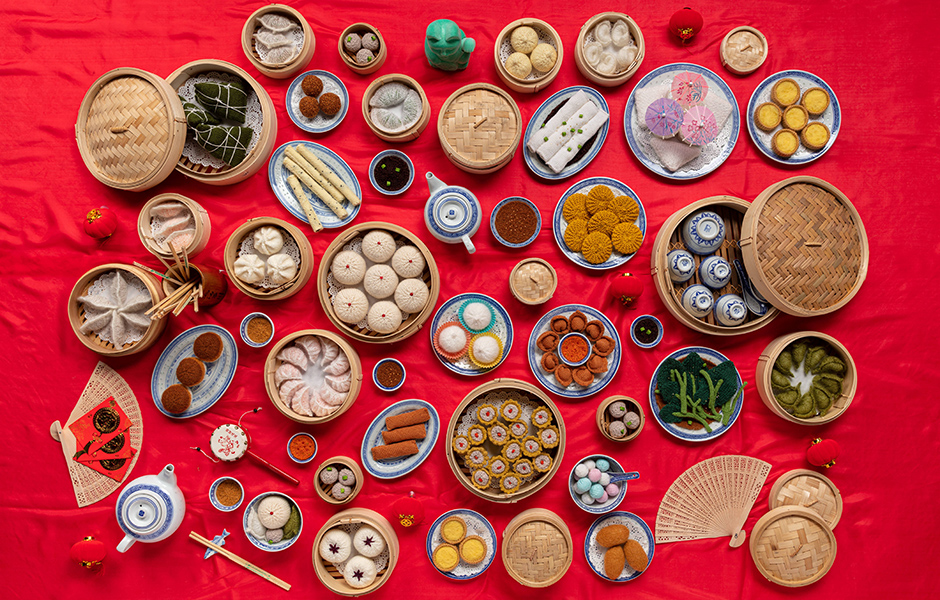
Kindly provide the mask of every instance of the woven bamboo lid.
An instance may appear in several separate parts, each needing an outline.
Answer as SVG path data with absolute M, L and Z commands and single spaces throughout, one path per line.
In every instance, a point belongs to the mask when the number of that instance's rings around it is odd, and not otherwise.
M 461 169 L 474 173 L 495 171 L 510 161 L 520 141 L 522 131 L 521 116 L 517 105 L 508 93 L 493 85 L 484 83 L 475 83 L 460 88 L 448 98 L 439 114 L 438 131 L 441 145 L 450 160 Z
M 564 521 L 553 512 L 543 508 L 534 508 L 522 512 L 508 524 L 503 534 L 502 559 L 507 572 L 522 585 L 539 588 L 551 585 L 562 578 L 572 563 L 573 555 L 572 539 L 568 528 Z
M 816 582 L 826 574 L 833 564 L 836 554 L 836 540 L 831 530 L 822 517 L 810 509 L 794 506 L 783 506 L 772 510 L 762 517 L 755 526 L 750 541 L 750 553 L 758 569 L 768 580 L 786 587 L 800 587 Z
M 538 258 L 526 258 L 518 263 L 513 269 L 510 275 L 510 290 L 514 297 L 525 304 L 533 305 L 542 304 L 551 298 L 557 287 L 557 274 L 553 267 L 545 260 Z
M 173 172 L 181 155 L 186 138 L 186 123 L 182 105 L 177 95 L 165 80 L 151 73 L 136 68 L 119 68 L 106 73 L 93 83 L 83 99 L 75 127 L 76 138 L 82 158 L 90 172 L 101 182 L 111 187 L 133 191 L 145 190 L 160 183 Z
M 805 469 L 796 469 L 786 473 L 777 479 L 773 486 L 769 495 L 769 508 L 773 509 L 783 506 L 801 506 L 809 509 L 819 514 L 831 529 L 835 528 L 842 515 L 843 505 L 841 494 L 833 482 L 823 475 L 814 471 Z

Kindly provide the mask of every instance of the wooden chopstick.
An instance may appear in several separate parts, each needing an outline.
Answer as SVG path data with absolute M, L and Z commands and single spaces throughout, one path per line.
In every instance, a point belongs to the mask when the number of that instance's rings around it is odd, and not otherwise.
M 159 278 L 167 280 L 176 285 L 180 287 L 184 283 L 168 275 L 161 273 L 158 271 L 140 263 L 135 261 L 133 265 L 143 269 L 159 277 Z
M 268 581 L 287 591 L 291 590 L 291 585 L 258 567 L 235 554 L 219 546 L 193 531 L 191 531 L 189 537 L 232 561 Z

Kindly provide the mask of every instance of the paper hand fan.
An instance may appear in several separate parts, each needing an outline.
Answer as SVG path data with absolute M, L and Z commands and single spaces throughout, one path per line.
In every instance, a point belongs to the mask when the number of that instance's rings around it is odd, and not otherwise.
M 743 527 L 750 512 L 771 469 L 770 463 L 746 456 L 727 455 L 712 458 L 698 463 L 687 470 L 674 481 L 663 498 L 657 516 L 655 530 L 655 543 L 662 543 L 731 536 L 730 546 L 741 547 L 745 538 Z

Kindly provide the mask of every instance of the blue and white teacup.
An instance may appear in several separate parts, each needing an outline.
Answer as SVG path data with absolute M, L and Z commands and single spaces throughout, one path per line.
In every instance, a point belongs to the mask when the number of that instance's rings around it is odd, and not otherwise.
M 714 298 L 712 292 L 706 287 L 702 285 L 692 285 L 685 290 L 682 297 L 682 306 L 688 313 L 697 318 L 702 318 L 708 315 L 712 309 L 714 304 Z
M 694 258 L 688 251 L 676 249 L 667 254 L 667 263 L 670 274 L 670 279 L 675 283 L 682 283 L 687 281 L 694 275 L 695 271 Z
M 683 223 L 682 236 L 686 246 L 692 252 L 699 255 L 707 255 L 716 251 L 721 245 L 725 237 L 725 227 L 722 219 L 717 213 L 710 211 L 700 211 L 692 215 Z
M 699 270 L 699 277 L 701 282 L 707 286 L 714 289 L 721 289 L 730 282 L 732 270 L 729 262 L 725 259 L 719 256 L 709 256 L 700 263 Z
M 730 327 L 739 325 L 743 323 L 747 317 L 748 311 L 747 307 L 742 297 L 736 294 L 724 294 L 718 298 L 714 306 L 714 313 L 716 321 L 721 325 Z

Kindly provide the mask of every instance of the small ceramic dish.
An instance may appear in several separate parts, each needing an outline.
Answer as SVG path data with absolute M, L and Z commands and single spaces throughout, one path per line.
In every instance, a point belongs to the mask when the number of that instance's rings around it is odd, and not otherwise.
M 580 478 L 575 475 L 579 465 L 589 460 L 593 461 L 606 460 L 609 465 L 608 470 L 601 473 L 621 474 L 625 472 L 622 466 L 613 458 L 602 454 L 595 454 L 584 457 L 577 462 L 570 472 L 568 484 L 570 496 L 577 506 L 586 512 L 594 514 L 602 514 L 611 511 L 621 503 L 625 496 L 628 482 L 624 481 L 614 484 L 619 488 L 619 492 L 613 497 L 609 497 L 602 503 L 597 501 L 591 504 L 585 503 L 581 497 L 584 492 L 578 491 L 577 485 Z M 593 486 L 599 482 L 592 482 Z
M 266 346 L 274 338 L 275 328 L 272 319 L 265 314 L 260 312 L 254 312 L 246 316 L 242 321 L 240 325 L 240 335 L 243 342 L 247 345 L 254 348 L 260 348 Z M 271 328 L 271 334 L 268 339 L 260 343 L 253 340 L 248 336 L 247 329 L 248 323 L 255 318 L 261 318 L 267 321 Z
M 693 214 L 682 224 L 682 238 L 688 250 L 695 254 L 702 255 L 707 255 L 717 251 L 721 246 L 725 238 L 725 225 L 723 220 L 717 213 L 705 210 Z
M 560 340 L 558 346 L 558 355 L 563 363 L 571 367 L 577 367 L 587 362 L 591 354 L 591 342 L 584 334 L 576 332 L 571 332 L 563 336 Z M 581 340 L 586 344 L 587 351 L 583 357 L 578 358 L 570 355 L 570 349 L 568 350 L 569 354 L 566 354 L 566 341 L 569 346 L 577 340 Z
M 597 534 L 600 529 L 608 525 L 619 524 L 626 526 L 630 531 L 630 539 L 636 540 L 647 553 L 647 570 L 652 561 L 655 551 L 655 543 L 653 533 L 647 524 L 635 514 L 623 511 L 617 511 L 599 518 L 592 524 L 585 537 L 584 551 L 586 560 L 590 567 L 598 576 L 607 581 L 623 582 L 630 581 L 640 576 L 642 573 L 631 568 L 629 564 L 625 564 L 619 577 L 613 580 L 609 579 L 605 573 L 604 557 L 607 549 L 597 544 Z
M 526 198 L 519 196 L 511 196 L 500 201 L 494 208 L 491 213 L 490 222 L 490 228 L 493 235 L 502 245 L 511 248 L 522 248 L 531 244 L 538 236 L 541 230 L 542 221 L 538 208 L 533 202 Z M 520 202 L 528 206 L 534 212 L 536 219 L 536 225 L 533 233 L 527 240 L 517 243 L 513 243 L 506 240 L 498 233 L 496 226 L 496 221 L 498 213 L 507 205 L 512 202 Z
M 388 149 L 380 152 L 373 158 L 369 166 L 369 180 L 375 190 L 384 195 L 391 196 L 400 195 L 409 189 L 414 180 L 415 172 L 415 168 L 413 163 L 406 153 L 393 149 Z M 399 189 L 392 191 L 384 189 L 378 182 L 375 175 L 375 170 L 382 160 L 390 156 L 398 157 L 403 160 L 408 167 L 409 171 L 408 179 L 404 186 Z
M 662 340 L 664 333 L 662 324 L 659 319 L 652 315 L 641 315 L 632 322 L 630 328 L 630 336 L 634 343 L 641 348 L 652 348 L 657 346 Z M 649 329 L 644 323 L 640 323 L 645 319 L 649 319 L 653 321 L 657 327 L 658 332 L 653 340 L 644 342 L 638 338 L 637 328 Z M 638 332 L 648 339 L 649 335 L 645 330 Z
M 692 278 L 695 273 L 695 267 L 693 255 L 685 250 L 677 249 L 669 252 L 667 256 L 667 262 L 671 280 L 675 283 L 683 283 Z
M 210 486 L 209 495 L 210 503 L 218 510 L 224 512 L 230 512 L 239 508 L 243 503 L 245 495 L 244 489 L 240 481 L 233 477 L 223 476 L 214 481 Z M 237 484 L 241 494 L 239 500 L 234 504 L 229 506 L 223 505 L 216 495 L 219 485 L 226 481 L 231 481 Z
M 406 378 L 406 370 L 403 364 L 399 360 L 392 358 L 384 358 L 377 362 L 373 369 L 372 376 L 373 381 L 377 388 L 386 392 L 394 392 L 401 388 Z M 398 365 L 401 369 L 402 374 L 401 379 L 396 385 L 389 387 L 380 383 L 378 377 L 378 371 L 381 365 L 386 364 L 387 363 L 393 363 Z
M 267 552 L 280 552 L 292 546 L 299 538 L 302 532 L 303 522 L 303 517 L 298 504 L 289 496 L 283 493 L 270 491 L 262 493 L 253 498 L 246 508 L 243 515 L 243 531 L 247 539 L 256 547 Z M 249 515 L 252 509 L 257 510 L 257 507 L 264 498 L 272 495 L 276 496 L 280 496 L 287 500 L 292 506 L 297 508 L 300 517 L 300 521 L 297 534 L 290 539 L 274 543 L 259 540 L 249 533 L 248 528 Z
M 722 326 L 731 327 L 742 324 L 748 315 L 748 309 L 742 297 L 736 294 L 729 293 L 719 296 L 715 302 L 713 309 L 713 313 L 716 321 Z
M 394 403 L 380 412 L 368 427 L 362 442 L 360 459 L 365 470 L 377 479 L 392 479 L 406 475 L 418 467 L 427 459 L 434 447 L 440 432 L 440 418 L 434 406 L 424 400 L 410 399 Z M 426 437 L 417 441 L 418 453 L 386 460 L 374 460 L 371 449 L 385 443 L 381 432 L 387 430 L 385 421 L 387 417 L 419 409 L 426 408 L 431 418 L 426 423 Z
M 289 117 L 302 130 L 313 133 L 325 133 L 337 127 L 343 120 L 348 112 L 349 94 L 343 82 L 336 76 L 328 71 L 318 70 L 311 70 L 301 74 L 293 80 L 286 93 L 286 106 Z M 321 111 L 311 119 L 302 114 L 299 107 L 300 101 L 306 96 L 301 86 L 304 78 L 311 75 L 316 76 L 322 81 L 323 87 L 321 94 L 332 93 L 339 97 L 342 105 L 339 111 L 332 116 L 327 116 Z
M 718 291 L 730 283 L 732 270 L 730 264 L 724 257 L 713 255 L 706 258 L 700 263 L 698 272 L 700 280 L 707 286 Z
M 714 304 L 714 297 L 712 291 L 705 286 L 699 284 L 687 287 L 683 293 L 681 301 L 682 308 L 693 317 L 701 319 L 708 315 L 712 311 Z
M 300 432 L 293 435 L 289 440 L 287 446 L 287 452 L 292 461 L 298 464 L 306 464 L 312 461 L 316 457 L 318 449 L 318 445 L 315 438 L 311 434 L 304 432 Z M 312 455 L 304 459 L 295 456 L 291 449 L 291 445 L 295 438 L 306 437 L 313 441 L 314 449 Z

